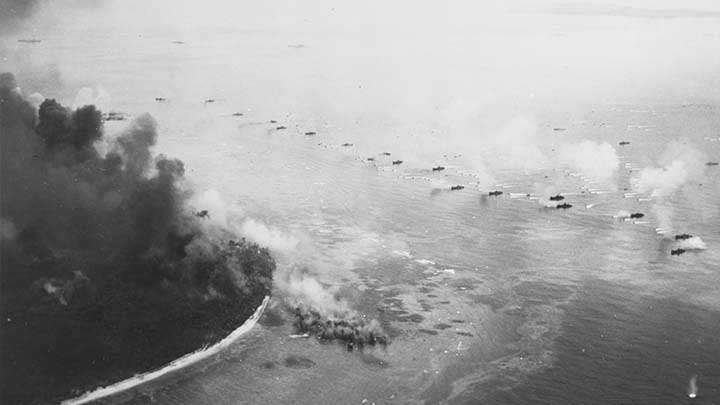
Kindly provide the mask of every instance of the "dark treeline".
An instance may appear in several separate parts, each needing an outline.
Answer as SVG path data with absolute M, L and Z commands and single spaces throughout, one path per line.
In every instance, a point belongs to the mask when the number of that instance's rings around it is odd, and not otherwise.
M 139 117 L 114 141 L 103 139 L 102 113 L 90 105 L 73 111 L 52 100 L 45 100 L 37 110 L 23 99 L 11 74 L 0 74 L 0 323 L 0 403 L 52 402 L 159 366 L 222 338 L 248 318 L 270 289 L 275 265 L 267 250 L 245 241 L 232 242 L 233 235 L 191 212 L 186 205 L 191 193 L 180 185 L 185 170 L 181 161 L 151 154 L 157 137 L 154 120 L 148 115 Z M 99 141 L 107 143 L 109 152 L 101 156 L 94 145 Z

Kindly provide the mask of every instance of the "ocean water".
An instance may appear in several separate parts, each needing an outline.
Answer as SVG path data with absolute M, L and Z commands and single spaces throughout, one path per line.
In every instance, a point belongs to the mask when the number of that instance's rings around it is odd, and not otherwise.
M 272 2 L 260 5 L 144 5 L 117 1 L 91 7 L 50 8 L 39 13 L 23 31 L 2 38 L 0 69 L 16 72 L 24 91 L 137 116 L 148 111 L 160 124 L 158 152 L 183 159 L 189 182 L 208 199 L 197 200 L 198 208 L 220 213 L 241 232 L 271 247 L 283 272 L 300 266 L 359 313 L 380 320 L 392 339 L 387 347 L 348 352 L 343 345 L 295 337 L 282 289 L 277 290 L 264 316 L 251 333 L 218 355 L 158 380 L 100 401 L 106 403 L 216 404 L 221 403 L 720 403 L 720 169 L 704 162 L 720 160 L 720 34 L 717 11 L 695 3 L 681 9 L 641 1 L 629 8 L 605 2 L 573 6 L 548 1 L 443 5 L 294 3 Z M 660 166 L 667 149 L 691 149 L 703 168 L 663 198 L 633 188 L 642 168 Z M 587 140 L 611 145 L 619 159 L 611 178 L 597 179 L 590 168 L 562 160 L 562 148 Z M 708 248 L 671 257 L 675 242 L 655 232 L 671 218 L 672 233 L 699 235 Z M 572 209 L 545 208 L 536 198 L 562 192 Z M 620 210 L 646 214 L 637 222 L 613 218 Z M 107 122 L 107 133 L 118 133 L 128 121 Z M 695 376 L 698 396 L 689 399 L 689 383 Z M 27 37 L 42 38 L 41 44 L 17 43 Z M 581 161 L 601 161 L 592 153 Z M 448 191 L 458 183 L 466 189 Z

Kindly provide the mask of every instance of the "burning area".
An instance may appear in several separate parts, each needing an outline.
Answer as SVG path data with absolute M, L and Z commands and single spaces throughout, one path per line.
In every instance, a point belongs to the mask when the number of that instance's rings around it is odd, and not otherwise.
M 366 346 L 372 346 L 379 345 L 386 346 L 388 342 L 388 338 L 377 320 L 373 319 L 369 321 L 362 317 L 356 314 L 347 314 L 341 318 L 333 319 L 322 316 L 319 312 L 303 306 L 297 306 L 294 311 L 295 318 L 294 323 L 296 330 L 300 333 L 306 333 L 313 335 L 322 340 L 337 340 L 345 343 L 348 350 L 361 349 Z
M 114 140 L 104 138 L 102 113 L 91 104 L 72 110 L 53 100 L 44 100 L 37 110 L 23 96 L 11 74 L 0 74 L 0 148 L 1 154 L 0 254 L 0 398 L 3 403 L 53 402 L 160 366 L 180 356 L 218 341 L 243 323 L 270 292 L 275 264 L 267 250 L 242 239 L 223 227 L 199 215 L 188 203 L 194 192 L 184 183 L 184 163 L 150 152 L 157 139 L 156 124 L 148 114 L 137 118 Z M 100 154 L 95 146 L 102 141 L 109 153 Z

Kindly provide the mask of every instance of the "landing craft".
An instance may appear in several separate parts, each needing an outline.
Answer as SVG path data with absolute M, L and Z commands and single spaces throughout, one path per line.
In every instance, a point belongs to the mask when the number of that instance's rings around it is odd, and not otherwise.
M 432 171 L 441 171 L 445 170 L 445 167 L 441 166 L 437 166 L 432 168 Z
M 236 112 L 231 115 L 235 117 L 243 116 L 243 113 L 237 112 Z
M 503 192 L 501 191 L 496 190 L 488 193 L 489 196 L 499 196 L 503 194 Z
M 401 160 L 395 160 L 391 163 L 394 165 L 399 165 L 403 163 L 403 161 Z
M 38 39 L 18 39 L 18 42 L 23 43 L 39 43 L 43 41 L 39 39 Z
M 457 190 L 461 190 L 465 188 L 463 185 L 454 185 L 453 187 L 452 185 L 450 189 L 453 191 Z
M 629 145 L 631 143 L 628 141 L 620 141 L 618 144 L 621 146 Z
M 312 136 L 316 135 L 316 132 L 314 131 L 307 131 L 309 132 L 305 132 L 304 135 L 308 136 Z
M 637 212 L 639 213 L 634 213 L 630 214 L 629 218 L 632 219 L 638 219 L 644 217 L 644 215 L 645 214 Z
M 209 99 L 207 99 L 203 102 L 206 103 L 213 103 L 217 100 L 211 98 Z
M 706 165 L 709 166 L 718 166 L 720 164 L 719 162 L 715 162 L 711 161 L 712 162 L 707 162 Z
M 559 194 L 552 196 L 548 199 L 551 201 L 560 201 L 564 199 L 564 196 L 563 196 Z
M 572 207 L 572 205 L 567 203 L 564 203 L 556 205 L 556 209 L 568 209 Z
M 156 97 L 155 100 L 157 102 L 163 102 L 167 101 L 167 99 L 163 97 Z
M 340 146 L 346 147 L 350 147 L 353 146 L 353 143 L 344 143 Z
M 689 239 L 693 237 L 693 235 L 685 233 L 681 234 L 675 235 L 675 240 L 685 240 Z
M 681 248 L 677 248 L 679 249 L 675 249 L 671 250 L 671 255 L 680 255 L 686 252 L 686 250 Z
M 389 152 L 383 152 L 382 155 L 387 156 L 391 156 L 391 153 Z
M 287 128 L 284 126 L 279 126 L 275 128 L 277 129 L 275 130 L 283 130 Z
M 118 112 L 108 112 L 103 118 L 107 121 L 121 121 L 126 119 L 126 117 L 124 113 Z

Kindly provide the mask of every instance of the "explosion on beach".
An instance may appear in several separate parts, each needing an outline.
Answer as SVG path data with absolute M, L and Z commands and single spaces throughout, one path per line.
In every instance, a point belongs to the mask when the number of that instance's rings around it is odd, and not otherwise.
M 104 137 L 102 113 L 90 104 L 71 111 L 54 100 L 45 100 L 37 109 L 25 100 L 12 74 L 0 74 L 0 149 L 1 153 L 0 254 L 0 397 L 4 403 L 53 402 L 158 367 L 178 357 L 217 342 L 242 324 L 270 292 L 275 263 L 267 250 L 238 237 L 208 215 L 195 215 L 202 207 L 190 207 L 193 191 L 184 183 L 184 163 L 151 153 L 157 137 L 155 121 L 148 115 L 137 117 L 115 140 Z
M 324 285 L 304 267 L 297 266 L 281 267 L 277 274 L 274 285 L 284 296 L 285 305 L 294 316 L 293 324 L 296 331 L 299 335 L 314 336 L 321 340 L 328 341 L 334 340 L 344 342 L 349 350 L 360 349 L 366 346 L 387 345 L 389 341 L 387 335 L 377 320 L 368 318 L 351 308 L 347 301 L 343 300 L 337 290 L 331 287 Z
M 303 306 L 299 306 L 294 309 L 295 320 L 294 325 L 298 332 L 310 334 L 315 336 L 322 340 L 338 340 L 344 342 L 348 350 L 361 349 L 365 346 L 370 346 L 379 345 L 386 346 L 388 342 L 387 336 L 381 327 L 378 321 L 374 319 L 368 321 L 358 315 L 347 315 L 341 318 L 336 319 L 332 319 L 322 316 L 319 312 Z

